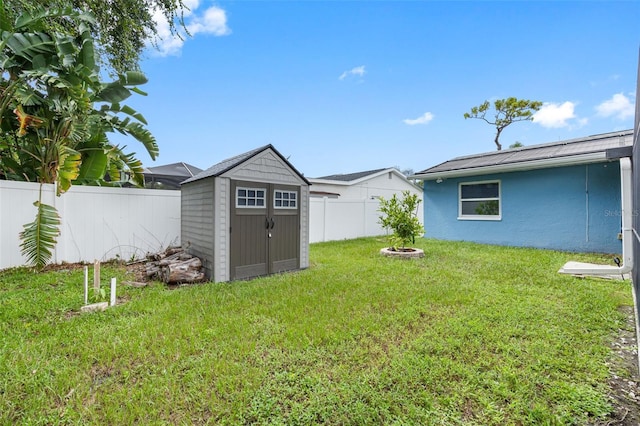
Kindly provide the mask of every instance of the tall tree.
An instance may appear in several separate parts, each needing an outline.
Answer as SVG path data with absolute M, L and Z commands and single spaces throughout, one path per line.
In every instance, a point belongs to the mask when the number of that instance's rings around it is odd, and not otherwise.
M 487 101 L 478 106 L 471 108 L 471 111 L 464 114 L 464 119 L 473 118 L 480 119 L 496 127 L 496 135 L 494 140 L 497 150 L 501 150 L 502 146 L 499 141 L 501 134 L 505 128 L 515 122 L 533 120 L 533 113 L 539 110 L 543 102 L 522 99 L 518 99 L 514 97 L 496 100 L 493 104 L 494 116 L 493 120 L 487 118 L 486 116 L 492 105 Z
M 59 9 L 37 9 L 32 13 L 23 13 L 12 23 L 0 9 L 0 178 L 56 184 L 58 195 L 64 193 L 73 183 L 102 182 L 107 172 L 112 179 L 119 180 L 125 172 L 138 184 L 143 184 L 142 165 L 132 154 L 126 154 L 121 147 L 111 145 L 105 133 L 115 131 L 132 136 L 142 143 L 152 159 L 159 153 L 156 141 L 145 127 L 146 121 L 142 115 L 122 103 L 133 93 L 145 94 L 137 86 L 146 82 L 146 78 L 139 72 L 125 72 L 112 82 L 102 82 L 94 53 L 94 41 L 90 28 L 95 21 L 92 15 L 71 8 Z M 26 225 L 22 237 L 23 254 L 36 266 L 44 266 L 50 257 L 59 222 L 55 208 L 42 204 L 41 197 L 35 204 L 38 210 L 35 221 Z M 42 30 L 44 19 L 63 18 L 76 25 L 73 34 Z
M 182 0 L 18 0 L 4 0 L 4 7 L 7 18 L 12 21 L 25 12 L 32 15 L 38 10 L 71 8 L 92 13 L 95 19 L 90 28 L 92 35 L 97 42 L 98 60 L 102 65 L 107 65 L 115 75 L 131 70 L 137 70 L 141 54 L 148 41 L 158 41 L 158 27 L 153 15 L 156 11 L 162 14 L 167 21 L 172 35 L 180 34 L 179 29 L 186 31 L 183 19 L 183 11 L 187 8 Z M 59 16 L 47 16 L 40 24 L 40 30 L 51 32 L 56 31 L 77 35 L 75 24 Z

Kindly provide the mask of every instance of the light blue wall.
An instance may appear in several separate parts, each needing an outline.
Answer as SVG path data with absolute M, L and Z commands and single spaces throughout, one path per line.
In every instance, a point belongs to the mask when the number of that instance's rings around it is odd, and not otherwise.
M 567 167 L 561 167 L 460 178 L 445 179 L 439 184 L 434 181 L 424 181 L 424 220 L 426 237 L 447 240 L 460 240 L 502 245 L 532 247 L 584 252 L 621 253 L 621 243 L 617 236 L 621 229 L 620 174 L 618 161 Z M 501 180 L 502 219 L 498 221 L 474 220 L 458 220 L 458 183 L 484 180 Z

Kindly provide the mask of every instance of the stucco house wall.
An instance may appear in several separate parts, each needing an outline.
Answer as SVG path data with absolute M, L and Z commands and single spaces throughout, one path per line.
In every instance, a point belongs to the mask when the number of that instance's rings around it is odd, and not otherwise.
M 424 222 L 427 226 L 425 236 L 438 239 L 473 241 L 483 243 L 585 252 L 620 253 L 622 244 L 618 237 L 621 227 L 620 176 L 619 161 L 589 164 L 444 179 L 439 183 L 435 180 L 424 181 Z M 458 217 L 460 183 L 487 181 L 500 181 L 501 216 L 499 220 L 480 220 L 462 219 Z

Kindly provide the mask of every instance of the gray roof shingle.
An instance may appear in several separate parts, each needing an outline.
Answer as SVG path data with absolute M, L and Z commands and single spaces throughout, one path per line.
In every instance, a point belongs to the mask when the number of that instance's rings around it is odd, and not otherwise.
M 282 156 L 271 144 L 266 145 L 238 155 L 224 160 L 188 179 L 181 183 L 183 184 L 199 180 L 210 177 L 217 177 L 246 161 L 258 154 L 268 149 L 270 149 L 277 155 L 297 174 L 307 183 L 308 183 L 307 179 L 290 164 L 287 159 Z
M 383 169 L 378 169 L 366 171 L 352 173 L 346 174 L 337 174 L 320 177 L 314 178 L 320 180 L 328 180 L 341 181 L 348 182 L 357 180 L 362 178 L 388 169 L 382 168 Z
M 543 162 L 547 160 L 569 158 L 580 155 L 596 153 L 605 153 L 608 149 L 632 146 L 633 142 L 633 130 L 627 130 L 550 143 L 542 144 L 459 157 L 453 159 L 416 173 L 416 176 L 426 176 L 437 173 L 461 171 L 470 172 L 473 168 L 481 172 L 483 168 L 512 165 L 525 165 L 530 162 Z
M 183 162 L 182 162 L 159 166 L 149 167 L 145 170 L 145 174 L 159 175 L 170 176 L 187 177 L 191 177 L 203 171 L 202 169 Z

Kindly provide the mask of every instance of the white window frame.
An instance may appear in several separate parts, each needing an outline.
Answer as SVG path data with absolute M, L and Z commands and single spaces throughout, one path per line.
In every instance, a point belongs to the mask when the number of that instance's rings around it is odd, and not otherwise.
M 263 209 L 267 208 L 266 200 L 267 190 L 266 188 L 244 187 L 236 187 L 235 200 L 236 208 L 259 209 Z M 241 198 L 246 200 L 248 204 L 244 205 L 239 204 L 239 201 Z M 256 205 L 249 205 L 249 200 L 255 200 Z M 244 191 L 242 190 L 246 191 L 246 195 L 240 197 L 240 191 Z M 249 196 L 249 191 L 255 191 L 255 196 Z M 258 196 L 258 191 L 262 191 L 263 196 L 261 197 Z M 262 205 L 258 205 L 258 200 L 262 200 Z
M 458 186 L 458 220 L 473 220 L 496 221 L 502 220 L 502 198 L 501 194 L 502 188 L 501 180 L 486 180 L 484 181 L 480 181 L 460 182 Z M 494 200 L 498 201 L 498 215 L 463 215 L 462 210 L 463 201 L 492 201 Z M 466 185 L 475 185 L 485 184 L 489 183 L 498 183 L 498 197 L 476 198 L 462 199 L 462 187 Z
M 273 194 L 273 209 L 287 209 L 294 210 L 298 208 L 299 202 L 298 192 L 296 191 L 278 189 L 274 189 Z M 286 193 L 288 196 L 286 200 L 282 195 Z M 278 201 L 280 201 L 282 205 L 277 205 Z M 286 203 L 289 205 L 285 206 L 282 204 Z M 277 193 L 280 193 L 280 197 L 277 196 Z M 291 195 L 295 195 L 293 199 L 291 197 Z M 290 203 L 293 201 L 293 207 Z

